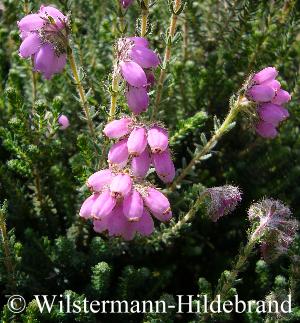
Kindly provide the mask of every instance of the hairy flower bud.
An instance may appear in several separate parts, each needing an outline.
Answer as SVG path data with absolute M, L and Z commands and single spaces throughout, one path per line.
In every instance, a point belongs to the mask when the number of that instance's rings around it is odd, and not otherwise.
M 233 186 L 229 185 L 225 185 L 225 186 L 209 188 L 205 191 L 210 197 L 210 203 L 207 210 L 209 216 L 212 221 L 215 222 L 221 217 L 230 213 L 234 211 L 238 204 L 241 200 L 241 193 L 238 187 Z

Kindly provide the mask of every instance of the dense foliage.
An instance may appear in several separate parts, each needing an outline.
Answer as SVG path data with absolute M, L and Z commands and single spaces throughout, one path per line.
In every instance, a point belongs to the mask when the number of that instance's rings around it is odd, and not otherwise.
M 167 68 L 167 75 L 157 116 L 169 128 L 170 142 L 176 168 L 179 173 L 211 136 L 213 129 L 228 114 L 231 96 L 239 90 L 252 72 L 274 65 L 279 71 L 280 83 L 293 95 L 288 107 L 291 116 L 280 128 L 280 133 L 273 141 L 258 137 L 246 115 L 239 115 L 235 127 L 223 136 L 211 152 L 195 167 L 169 196 L 174 219 L 165 224 L 156 223 L 156 230 L 150 238 L 138 237 L 128 242 L 94 232 L 91 223 L 79 217 L 80 206 L 89 193 L 84 181 L 95 171 L 106 166 L 107 152 L 107 140 L 102 131 L 107 121 L 110 102 L 114 44 L 121 34 L 118 1 L 101 0 L 51 1 L 60 10 L 71 15 L 71 44 L 80 72 L 79 76 L 86 92 L 96 134 L 96 140 L 89 133 L 70 67 L 48 81 L 32 71 L 31 61 L 19 57 L 20 38 L 17 23 L 27 12 L 39 10 L 40 1 L 23 1 L 5 0 L 0 3 L 0 225 L 0 285 L 3 322 L 199 322 L 205 318 L 194 314 L 177 314 L 171 311 L 166 314 L 62 314 L 57 307 L 49 314 L 40 314 L 33 294 L 65 295 L 75 299 L 165 300 L 171 304 L 176 303 L 176 295 L 214 294 L 218 283 L 225 279 L 240 249 L 240 243 L 245 244 L 250 226 L 247 215 L 250 204 L 266 196 L 281 200 L 289 206 L 295 218 L 300 219 L 300 188 L 298 184 L 300 176 L 299 102 L 300 6 L 296 0 L 274 1 L 220 1 L 214 0 L 196 1 L 188 0 L 178 19 L 178 32 L 172 41 L 172 56 Z M 292 292 L 293 310 L 291 314 L 274 318 L 268 315 L 248 314 L 217 315 L 207 321 L 232 322 L 271 322 L 276 319 L 294 322 L 300 319 L 299 294 L 300 239 L 298 238 L 287 253 L 271 264 L 264 262 L 257 248 L 250 256 L 243 272 L 233 282 L 228 297 L 236 293 L 244 300 L 262 300 L 268 297 L 279 299 Z M 223 217 L 216 223 L 210 221 L 203 206 L 196 208 L 192 221 L 176 230 L 170 230 L 191 208 L 205 187 L 221 186 L 226 184 L 238 185 L 243 192 L 243 201 L 233 214 Z M 171 14 L 168 1 L 158 0 L 150 8 L 148 40 L 162 57 L 168 40 L 166 34 Z M 128 8 L 125 18 L 127 36 L 139 33 L 141 8 L 138 1 Z M 28 306 L 22 314 L 11 314 L 6 305 L 8 295 L 21 294 L 27 301 Z M 60 114 L 67 115 L 71 122 L 67 130 L 60 130 L 57 121 Z M 129 110 L 123 95 L 118 95 L 118 115 Z M 160 187 L 166 187 L 153 173 L 149 178 Z M 155 87 L 150 93 L 152 105 L 155 99 Z M 152 115 L 151 105 L 145 118 Z

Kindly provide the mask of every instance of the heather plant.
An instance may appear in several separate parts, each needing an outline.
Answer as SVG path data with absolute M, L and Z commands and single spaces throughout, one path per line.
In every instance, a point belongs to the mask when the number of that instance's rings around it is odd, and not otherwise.
M 0 250 L 1 322 L 295 322 L 300 319 L 299 294 L 299 187 L 299 57 L 300 8 L 297 1 L 204 1 L 176 0 L 54 1 L 45 4 L 35 0 L 0 1 L 0 115 Z M 128 313 L 113 313 L 109 308 L 96 312 L 80 310 L 75 306 L 94 301 L 117 300 L 135 304 Z M 236 296 L 252 305 L 253 311 L 217 312 L 203 304 L 203 300 L 228 305 Z M 167 310 L 142 313 L 135 303 L 142 300 L 157 301 Z M 40 299 L 34 295 L 55 295 L 50 310 L 40 310 Z M 195 296 L 192 302 L 179 311 L 180 301 L 178 295 Z M 273 304 L 287 301 L 290 296 L 291 311 L 287 312 Z M 260 309 L 263 301 L 272 303 L 272 311 L 265 312 Z

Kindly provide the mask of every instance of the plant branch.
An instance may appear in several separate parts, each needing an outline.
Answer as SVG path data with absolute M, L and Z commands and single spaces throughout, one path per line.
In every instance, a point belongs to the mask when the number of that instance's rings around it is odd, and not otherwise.
M 141 37 L 145 37 L 147 33 L 148 28 L 148 24 L 149 8 L 149 0 L 142 0 L 141 3 L 142 9 L 141 26 Z
M 157 85 L 157 87 L 155 103 L 152 113 L 152 119 L 154 119 L 158 111 L 158 107 L 161 101 L 164 82 L 166 77 L 166 72 L 169 61 L 170 63 L 172 45 L 176 30 L 178 15 L 181 13 L 183 4 L 182 5 L 182 0 L 175 0 L 175 1 L 168 31 L 168 35 L 166 48 L 165 51 L 164 58 Z
M 227 116 L 224 121 L 220 127 L 213 136 L 199 152 L 194 156 L 190 162 L 182 171 L 180 175 L 176 178 L 172 184 L 169 189 L 170 193 L 174 191 L 179 183 L 186 177 L 195 164 L 199 162 L 203 156 L 207 155 L 211 151 L 222 136 L 229 130 L 228 128 L 234 121 L 236 117 L 239 112 L 242 105 L 241 103 L 243 96 L 239 95 L 237 99 L 231 108 Z

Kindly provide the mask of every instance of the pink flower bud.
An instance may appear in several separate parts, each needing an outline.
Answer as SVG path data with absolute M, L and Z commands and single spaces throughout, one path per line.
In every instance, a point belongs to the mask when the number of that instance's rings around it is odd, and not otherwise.
M 87 181 L 87 185 L 89 189 L 95 192 L 100 192 L 103 188 L 105 185 L 110 184 L 110 183 L 112 179 L 112 174 L 110 170 L 108 169 L 104 169 L 106 170 L 101 170 L 97 172 L 96 172 L 89 177 Z
M 272 101 L 272 103 L 279 105 L 281 105 L 290 101 L 291 99 L 291 95 L 286 91 L 281 89 L 279 90 L 278 90 L 275 96 Z
M 122 119 L 112 121 L 105 126 L 104 131 L 103 131 L 106 136 L 110 138 L 119 138 L 125 135 L 127 135 L 129 131 L 129 127 L 132 122 L 133 121 L 129 118 L 120 118 Z
M 159 154 L 153 154 L 153 162 L 156 172 L 159 177 L 163 182 L 168 183 L 172 182 L 175 176 L 175 169 L 169 150 L 165 150 L 165 151 Z
M 134 157 L 132 158 L 131 169 L 132 172 L 134 176 L 139 177 L 145 177 L 150 167 L 151 161 L 148 149 L 145 149 L 142 154 L 139 155 L 141 156 Z
M 143 200 L 140 194 L 135 190 L 133 190 L 131 194 L 129 194 L 124 198 L 123 205 L 123 211 L 124 215 L 128 218 L 129 221 L 139 221 L 142 215 L 144 207 L 143 204 Z
M 147 141 L 146 130 L 142 127 L 137 127 L 136 129 L 135 127 L 129 136 L 127 143 L 128 149 L 129 154 L 133 156 L 139 156 L 145 149 L 147 145 Z
M 69 127 L 70 123 L 68 117 L 64 115 L 60 115 L 59 119 L 58 117 L 58 122 L 60 125 L 60 129 L 63 130 L 64 130 Z
M 258 111 L 259 117 L 265 122 L 273 124 L 274 126 L 278 126 L 279 123 L 284 120 L 289 116 L 288 110 L 284 108 L 278 105 L 277 105 L 270 103 L 266 103 L 259 106 Z
M 268 138 L 272 139 L 276 137 L 278 133 L 275 126 L 273 124 L 265 122 L 266 121 L 261 120 L 256 126 L 256 131 L 260 136 L 264 138 Z
M 127 174 L 117 174 L 112 180 L 110 186 L 110 190 L 112 194 L 112 196 L 117 197 L 123 197 L 125 196 L 131 191 L 132 187 L 132 181 L 129 175 Z
M 126 62 L 122 62 L 120 63 L 121 73 L 123 77 L 131 86 L 138 87 L 145 87 L 147 84 L 147 80 L 146 75 L 142 67 L 136 63 L 132 61 L 128 61 Z
M 94 194 L 90 196 L 83 202 L 83 203 L 80 210 L 79 215 L 80 213 L 80 217 L 87 219 L 92 217 L 92 209 L 94 205 L 95 202 L 99 196 L 99 194 Z
M 112 146 L 109 151 L 108 156 L 108 161 L 111 163 L 116 164 L 120 164 L 126 162 L 129 156 L 128 152 L 127 143 L 127 139 L 123 139 L 113 145 Z
M 131 59 L 138 64 L 143 68 L 147 68 L 156 67 L 158 66 L 160 62 L 158 57 L 156 53 L 150 49 L 146 47 L 142 46 L 138 46 L 136 45 L 131 49 L 130 54 Z
M 254 75 L 253 80 L 254 81 L 258 84 L 261 84 L 268 81 L 274 80 L 278 74 L 278 71 L 273 67 L 267 67 L 262 70 Z
M 168 146 L 168 134 L 166 130 L 158 126 L 153 126 L 148 132 L 148 143 L 151 149 L 152 153 L 160 153 L 164 151 Z
M 112 211 L 116 204 L 116 200 L 111 194 L 109 190 L 106 190 L 99 195 L 94 204 L 92 210 L 92 216 L 96 218 L 100 219 L 109 215 Z
M 154 223 L 152 218 L 148 211 L 145 208 L 142 214 L 142 216 L 137 223 L 136 221 L 133 223 L 137 232 L 144 236 L 147 236 L 151 235 L 154 230 Z
M 156 189 L 149 187 L 151 188 L 148 188 L 147 196 L 143 197 L 145 204 L 149 209 L 154 216 L 161 221 L 168 221 L 172 216 L 172 214 L 169 201 L 166 196 Z
M 149 105 L 149 97 L 147 91 L 147 89 L 143 87 L 138 88 L 130 86 L 128 86 L 128 91 L 127 89 L 126 95 L 128 106 L 133 113 L 138 114 L 139 114 L 146 111 Z
M 251 100 L 258 102 L 268 102 L 272 100 L 275 96 L 275 92 L 273 88 L 269 86 L 265 85 L 254 85 L 248 90 L 247 94 Z

